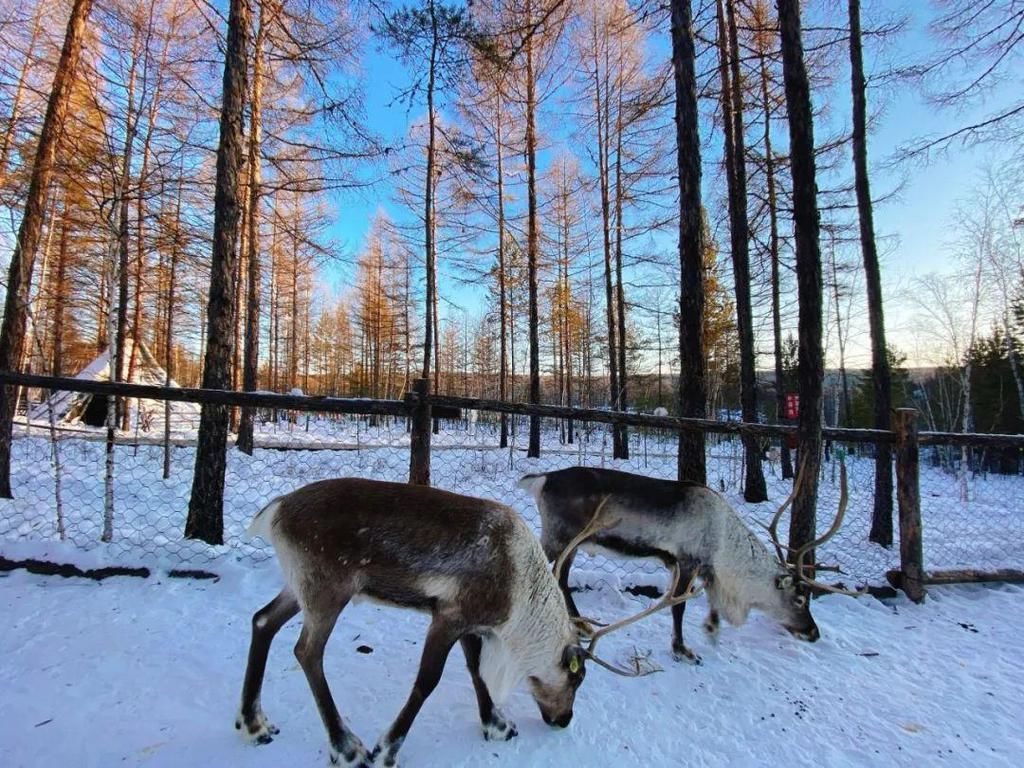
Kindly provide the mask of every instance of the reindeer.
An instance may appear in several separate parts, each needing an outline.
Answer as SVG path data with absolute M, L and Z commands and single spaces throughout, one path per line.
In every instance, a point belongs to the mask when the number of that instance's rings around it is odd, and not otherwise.
M 593 647 L 600 636 L 673 603 L 669 595 L 646 611 L 595 632 L 585 648 L 537 539 L 519 515 L 502 504 L 418 486 L 361 479 L 336 479 L 312 483 L 271 502 L 256 515 L 248 531 L 272 542 L 286 582 L 279 595 L 253 615 L 251 642 L 236 727 L 252 742 L 265 745 L 278 733 L 262 711 L 260 695 L 270 644 L 282 626 L 301 611 L 304 623 L 295 650 L 328 733 L 331 763 L 364 768 L 395 765 L 396 755 L 421 706 L 437 685 L 450 650 L 459 641 L 472 678 L 485 740 L 507 740 L 517 735 L 516 727 L 499 708 L 513 688 L 525 679 L 547 725 L 565 728 L 572 720 L 574 699 L 586 673 L 584 661 L 589 659 L 619 674 L 637 675 L 597 658 Z M 323 652 L 329 636 L 344 606 L 357 597 L 432 614 L 414 687 L 395 721 L 370 752 L 347 726 L 336 708 L 323 671 Z M 696 595 L 692 581 L 687 590 L 674 589 L 677 601 Z
M 749 529 L 723 497 L 707 487 L 693 483 L 661 480 L 609 469 L 578 467 L 524 476 L 518 484 L 534 496 L 542 518 L 541 544 L 549 558 L 564 550 L 556 576 L 572 615 L 579 615 L 568 586 L 568 575 L 577 547 L 607 550 L 618 556 L 650 557 L 694 575 L 702 577 L 711 607 L 703 628 L 712 637 L 717 635 L 721 613 L 731 625 L 743 625 L 751 609 L 760 609 L 777 619 L 793 636 L 814 643 L 821 634 L 810 613 L 809 600 L 813 589 L 836 592 L 847 592 L 809 579 L 807 572 L 812 566 L 803 562 L 805 555 L 831 538 L 841 525 L 847 501 L 846 468 L 842 466 L 839 511 L 827 534 L 793 551 L 793 566 L 788 565 L 776 532 L 779 519 L 795 495 L 800 479 L 768 527 L 776 549 L 777 559 Z M 680 600 L 672 606 L 673 629 L 672 648 L 674 658 L 700 664 L 700 657 L 685 645 L 681 632 L 686 600 Z M 596 522 L 597 512 L 604 506 L 603 519 Z

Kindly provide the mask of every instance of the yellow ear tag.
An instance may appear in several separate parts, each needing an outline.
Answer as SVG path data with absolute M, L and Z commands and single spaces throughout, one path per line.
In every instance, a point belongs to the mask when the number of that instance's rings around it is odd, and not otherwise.
M 573 657 L 569 663 L 569 670 L 571 674 L 577 674 L 580 670 L 580 663 L 578 657 Z

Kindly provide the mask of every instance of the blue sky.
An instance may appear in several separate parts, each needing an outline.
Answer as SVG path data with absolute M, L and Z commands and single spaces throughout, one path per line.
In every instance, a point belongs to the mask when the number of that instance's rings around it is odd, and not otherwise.
M 914 276 L 929 271 L 946 271 L 952 267 L 951 220 L 957 201 L 965 197 L 976 180 L 979 166 L 999 158 L 1000 147 L 969 148 L 956 145 L 928 163 L 889 169 L 886 162 L 900 145 L 925 134 L 942 134 L 988 111 L 984 104 L 957 114 L 941 112 L 928 103 L 918 88 L 907 85 L 899 91 L 885 93 L 869 91 L 869 109 L 884 108 L 869 140 L 874 195 L 880 196 L 900 187 L 899 194 L 876 206 L 876 228 L 881 239 L 889 335 L 896 345 L 913 356 L 912 324 L 905 291 Z M 389 139 L 401 140 L 410 121 L 420 116 L 423 108 L 393 102 L 408 74 L 387 52 L 380 53 L 371 42 L 364 68 L 367 76 L 366 109 L 369 125 Z M 338 217 L 330 232 L 350 256 L 358 252 L 375 211 L 380 206 L 396 217 L 402 216 L 389 199 L 391 190 L 386 184 L 337 200 Z M 907 10 L 912 22 L 903 37 L 885 55 L 886 59 L 915 60 L 935 51 L 936 41 L 927 33 L 923 0 L 878 0 L 865 6 L 865 26 L 873 5 L 884 10 Z M 849 124 L 848 69 L 839 69 L 834 93 L 815 93 L 816 100 L 827 99 L 835 105 L 830 119 L 837 124 Z M 853 334 L 848 352 L 854 365 L 867 363 L 866 334 Z M 705 163 L 705 190 L 714 189 L 717 171 L 713 163 Z M 457 289 L 457 301 L 471 306 L 480 300 L 472 291 Z M 867 67 L 881 66 L 880 59 L 867 40 L 865 55 Z M 341 288 L 348 280 L 337 268 L 326 275 L 335 288 Z M 818 135 L 823 135 L 829 126 L 821 125 Z M 998 100 L 998 90 L 991 97 Z

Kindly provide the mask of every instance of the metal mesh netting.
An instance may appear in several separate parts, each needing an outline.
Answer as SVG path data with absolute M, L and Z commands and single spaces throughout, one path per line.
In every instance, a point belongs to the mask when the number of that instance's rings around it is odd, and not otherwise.
M 59 432 L 56 443 L 60 472 L 56 471 L 54 445 L 47 428 L 32 428 L 27 436 L 23 425 L 16 425 L 12 456 L 13 500 L 0 501 L 0 540 L 59 540 L 62 523 L 67 541 L 86 549 L 102 544 L 112 554 L 128 556 L 148 555 L 185 564 L 209 562 L 231 551 L 246 558 L 265 559 L 272 553 L 260 538 L 249 542 L 243 533 L 257 511 L 273 498 L 315 480 L 347 475 L 405 482 L 408 476 L 408 438 L 406 420 L 380 416 L 344 417 L 316 414 L 291 416 L 282 412 L 276 422 L 267 414 L 256 420 L 256 447 L 251 457 L 233 447 L 233 434 L 229 442 L 224 493 L 224 548 L 183 538 L 195 459 L 195 436 L 176 435 L 170 448 L 170 477 L 163 478 L 164 447 L 157 435 L 120 435 L 114 453 L 113 537 L 109 543 L 100 542 L 105 509 L 105 431 L 75 425 Z
M 76 424 L 61 424 L 54 441 L 44 423 L 16 424 L 12 468 L 14 500 L 0 500 L 0 539 L 10 541 L 67 541 L 83 549 L 101 548 L 124 559 L 148 557 L 185 565 L 206 563 L 226 555 L 263 560 L 271 555 L 265 542 L 245 540 L 244 530 L 256 512 L 273 498 L 314 480 L 339 476 L 356 476 L 405 482 L 409 471 L 409 420 L 401 417 L 331 415 L 262 411 L 256 421 L 256 448 L 252 457 L 229 447 L 225 488 L 225 546 L 217 547 L 183 537 L 195 456 L 195 433 L 175 432 L 170 450 L 170 475 L 163 478 L 162 422 L 120 436 L 114 454 L 111 542 L 100 542 L 106 505 L 104 430 Z M 509 447 L 499 448 L 497 415 L 470 412 L 462 420 L 440 420 L 432 441 L 432 484 L 447 490 L 502 501 L 513 507 L 539 532 L 539 516 L 531 496 L 515 487 L 521 475 L 580 465 L 610 467 L 661 478 L 675 478 L 677 434 L 670 430 L 630 428 L 630 460 L 612 460 L 610 426 L 576 421 L 571 444 L 562 421 L 543 420 L 541 458 L 526 457 L 527 419 L 511 419 Z M 966 475 L 955 465 L 929 461 L 923 451 L 920 483 L 926 569 L 1019 569 L 1024 559 L 1024 518 L 1015 511 L 1024 483 L 1019 475 Z M 868 542 L 874 491 L 874 461 L 870 444 L 833 445 L 819 482 L 818 530 L 826 530 L 838 509 L 840 455 L 844 455 L 849 479 L 849 502 L 843 529 L 817 553 L 819 562 L 840 565 L 841 573 L 822 577 L 850 584 L 884 584 L 886 571 L 899 567 L 898 529 L 894 546 L 889 550 Z M 759 523 L 767 523 L 792 487 L 773 460 L 764 463 L 770 501 L 756 505 L 743 502 L 742 447 L 739 439 L 708 435 L 708 485 L 724 494 L 750 527 L 767 542 L 767 534 Z M 603 580 L 619 587 L 663 582 L 665 570 L 654 562 L 580 555 L 573 570 L 575 581 Z M 784 539 L 788 516 L 778 527 Z

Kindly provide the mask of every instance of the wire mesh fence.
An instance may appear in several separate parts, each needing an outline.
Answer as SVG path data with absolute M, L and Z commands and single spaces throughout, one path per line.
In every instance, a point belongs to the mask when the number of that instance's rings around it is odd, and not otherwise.
M 183 537 L 195 460 L 195 430 L 178 429 L 167 442 L 161 417 L 118 433 L 112 451 L 113 469 L 108 476 L 106 430 L 77 421 L 49 424 L 44 419 L 23 417 L 16 422 L 12 450 L 13 499 L 0 501 L 0 542 L 68 542 L 84 550 L 101 550 L 125 559 L 153 558 L 175 565 L 204 564 L 228 556 L 261 561 L 271 555 L 264 541 L 246 539 L 245 529 L 256 512 L 275 497 L 317 479 L 350 476 L 405 482 L 409 476 L 411 418 L 396 415 L 348 414 L 263 408 L 257 411 L 254 452 L 249 456 L 229 444 L 224 494 L 224 546 L 214 546 Z M 629 459 L 612 459 L 612 425 L 575 418 L 570 432 L 564 418 L 542 418 L 540 458 L 527 457 L 527 417 L 509 416 L 509 445 L 500 448 L 498 414 L 472 409 L 457 419 L 438 419 L 431 440 L 431 477 L 433 485 L 455 492 L 502 501 L 515 508 L 539 533 L 540 519 L 532 497 L 515 486 L 521 475 L 581 465 L 607 467 L 665 479 L 676 477 L 678 433 L 673 429 L 629 428 Z M 1024 517 L 1019 510 L 1024 487 L 1018 464 L 1000 463 L 1000 474 L 978 459 L 981 452 L 943 447 L 934 435 L 922 449 L 919 480 L 926 570 L 992 570 L 1024 568 Z M 847 586 L 885 583 L 886 572 L 899 568 L 899 530 L 892 548 L 881 547 L 868 541 L 874 497 L 874 445 L 861 441 L 830 443 L 819 478 L 818 531 L 830 525 L 839 505 L 839 459 L 846 463 L 850 498 L 842 529 L 818 551 L 818 562 L 838 565 L 841 572 L 825 574 L 824 580 L 843 581 Z M 707 435 L 707 484 L 724 495 L 754 532 L 767 542 L 765 525 L 791 490 L 792 481 L 783 479 L 774 451 L 766 451 L 763 465 L 769 500 L 755 505 L 743 501 L 743 445 L 736 435 Z M 604 581 L 619 588 L 662 583 L 665 571 L 659 563 L 581 554 L 574 569 L 574 581 Z M 102 541 L 105 514 L 111 518 L 111 540 Z

